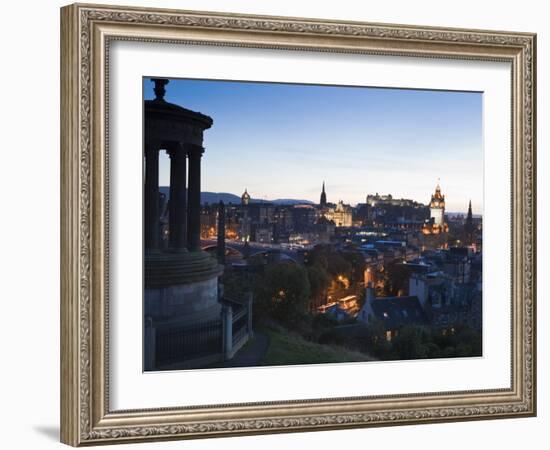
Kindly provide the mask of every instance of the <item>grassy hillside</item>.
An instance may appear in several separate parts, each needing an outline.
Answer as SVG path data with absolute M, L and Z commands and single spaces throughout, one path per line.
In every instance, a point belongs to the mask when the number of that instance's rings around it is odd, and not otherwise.
M 340 347 L 332 345 L 324 345 L 307 341 L 296 334 L 280 330 L 276 331 L 271 329 L 261 330 L 270 336 L 270 344 L 268 350 L 261 363 L 263 365 L 280 365 L 305 364 L 347 362 L 370 361 L 375 359 L 363 353 L 353 351 Z

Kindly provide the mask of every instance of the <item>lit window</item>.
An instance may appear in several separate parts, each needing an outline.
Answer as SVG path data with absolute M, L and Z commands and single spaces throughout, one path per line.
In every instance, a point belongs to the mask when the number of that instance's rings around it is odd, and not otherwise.
M 386 331 L 386 339 L 389 343 L 392 339 L 392 334 L 391 330 L 387 330 L 389 331 Z

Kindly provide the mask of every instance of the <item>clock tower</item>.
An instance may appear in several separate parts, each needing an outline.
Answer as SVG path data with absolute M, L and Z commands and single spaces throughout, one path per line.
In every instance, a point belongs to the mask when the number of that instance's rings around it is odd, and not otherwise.
M 441 194 L 441 190 L 439 182 L 436 187 L 435 193 L 432 195 L 430 205 L 429 203 L 430 211 L 430 216 L 434 224 L 441 227 L 444 225 L 445 199 L 444 195 Z

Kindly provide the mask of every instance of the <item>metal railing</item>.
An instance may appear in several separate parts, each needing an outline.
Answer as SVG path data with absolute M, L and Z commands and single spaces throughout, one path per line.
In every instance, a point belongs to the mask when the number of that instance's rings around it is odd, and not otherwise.
M 194 325 L 182 328 L 178 327 L 170 328 L 159 328 L 156 332 L 156 365 L 167 365 L 175 363 L 181 363 L 186 361 L 221 352 L 223 347 L 223 328 L 221 320 L 215 320 Z
M 150 341 L 152 346 L 151 367 L 163 367 L 187 363 L 200 365 L 204 358 L 215 361 L 217 355 L 221 358 L 232 358 L 234 352 L 238 350 L 252 334 L 251 310 L 252 306 L 251 298 L 247 301 L 224 298 L 221 302 L 225 305 L 220 318 L 192 325 L 160 324 L 151 328 L 154 338 Z

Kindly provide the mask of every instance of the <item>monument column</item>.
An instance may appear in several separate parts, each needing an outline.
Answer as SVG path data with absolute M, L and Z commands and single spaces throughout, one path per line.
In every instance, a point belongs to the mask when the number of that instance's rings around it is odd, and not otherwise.
M 225 265 L 225 207 L 223 201 L 220 200 L 218 207 L 217 235 L 217 256 L 219 264 Z
M 188 197 L 188 214 L 187 218 L 188 228 L 188 233 L 187 248 L 191 251 L 200 251 L 200 214 L 201 192 L 201 158 L 205 148 L 198 145 L 188 144 L 187 148 L 189 160 L 189 174 Z
M 157 145 L 150 143 L 146 143 L 145 154 L 145 190 L 144 194 L 145 198 L 145 252 L 154 252 L 159 250 L 160 226 L 159 195 L 159 149 Z
M 184 251 L 186 247 L 187 215 L 186 168 L 186 154 L 185 150 L 181 144 L 175 144 L 170 148 L 169 153 L 171 161 L 170 172 L 170 184 L 169 217 L 170 247 L 175 250 L 180 251 Z

